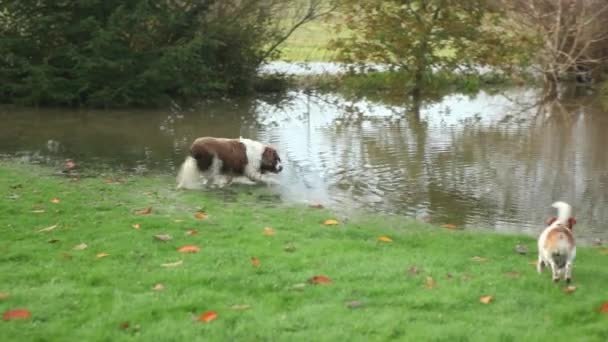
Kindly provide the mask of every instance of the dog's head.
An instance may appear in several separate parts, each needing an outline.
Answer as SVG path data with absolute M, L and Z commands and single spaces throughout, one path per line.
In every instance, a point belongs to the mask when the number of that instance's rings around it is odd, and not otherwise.
M 577 222 L 575 218 L 574 217 L 570 217 L 567 222 L 567 227 L 572 231 L 574 226 Z M 557 219 L 557 217 L 552 217 L 546 220 L 547 227 L 548 226 L 554 223 Z
M 283 168 L 281 162 L 281 160 L 276 150 L 272 147 L 266 146 L 262 155 L 261 165 L 261 169 L 262 173 L 266 172 L 270 172 L 277 173 L 281 172 Z

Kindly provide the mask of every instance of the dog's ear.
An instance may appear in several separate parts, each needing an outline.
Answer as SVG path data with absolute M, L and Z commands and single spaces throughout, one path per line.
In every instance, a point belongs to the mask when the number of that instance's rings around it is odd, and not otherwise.
M 276 150 L 275 150 L 271 147 L 266 146 L 262 155 L 262 159 L 265 161 L 272 161 L 274 156 L 276 152 Z
M 546 220 L 546 225 L 548 226 L 555 222 L 557 219 L 557 217 L 551 217 Z
M 574 217 L 570 217 L 568 220 L 568 225 L 571 231 L 572 230 L 573 230 L 574 225 L 577 223 L 576 219 Z

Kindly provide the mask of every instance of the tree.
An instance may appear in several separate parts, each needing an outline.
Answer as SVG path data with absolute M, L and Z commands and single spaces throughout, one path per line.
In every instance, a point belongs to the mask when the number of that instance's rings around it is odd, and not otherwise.
M 376 62 L 386 64 L 393 68 L 411 75 L 411 94 L 417 98 L 435 69 L 451 70 L 473 64 L 469 52 L 473 44 L 482 36 L 482 23 L 486 9 L 485 0 L 370 0 L 366 1 L 342 0 L 340 29 L 346 29 L 351 33 L 349 37 L 337 40 L 335 44 L 343 60 L 349 62 Z

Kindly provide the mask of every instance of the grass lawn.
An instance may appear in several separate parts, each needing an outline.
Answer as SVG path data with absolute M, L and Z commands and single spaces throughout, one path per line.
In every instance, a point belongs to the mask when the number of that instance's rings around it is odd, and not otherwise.
M 30 319 L 0 321 L 0 341 L 210 341 L 379 341 L 384 340 L 445 341 L 607 341 L 608 314 L 598 311 L 608 299 L 608 256 L 605 248 L 580 248 L 574 271 L 574 293 L 564 293 L 565 284 L 552 284 L 549 272 L 539 276 L 530 262 L 536 259 L 534 240 L 528 237 L 473 233 L 426 225 L 405 218 L 376 216 L 334 217 L 330 211 L 302 206 L 286 207 L 265 187 L 236 187 L 221 191 L 175 191 L 172 176 L 103 176 L 73 180 L 53 175 L 51 169 L 1 162 L 0 175 L 0 314 L 19 307 L 32 313 Z M 218 313 L 216 318 L 206 323 L 196 320 L 207 311 Z M 528 244 L 531 253 L 524 255 L 514 252 L 515 244 Z M 190 245 L 201 247 L 197 253 L 179 253 L 177 248 Z M 311 284 L 308 280 L 315 276 L 326 276 L 332 283 Z M 321 223 L 328 218 L 337 218 L 339 225 L 327 226 Z M 171 234 L 169 242 L 154 238 L 156 234 Z M 480 303 L 481 296 L 493 296 L 489 304 Z M 379 241 L 378 237 L 389 237 L 392 241 Z M 207 215 L 194 216 L 202 209 Z M 197 234 L 186 234 L 192 228 Z

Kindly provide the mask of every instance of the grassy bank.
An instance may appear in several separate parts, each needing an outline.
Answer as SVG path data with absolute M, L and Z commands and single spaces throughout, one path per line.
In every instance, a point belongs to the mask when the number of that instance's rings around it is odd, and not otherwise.
M 49 169 L 5 163 L 0 164 L 0 313 L 19 307 L 32 313 L 28 320 L 0 321 L 0 341 L 132 340 L 161 341 L 223 340 L 296 340 L 301 341 L 372 340 L 499 341 L 533 340 L 567 340 L 604 341 L 608 338 L 608 315 L 596 311 L 608 298 L 606 292 L 608 255 L 602 254 L 603 249 L 580 248 L 574 274 L 575 293 L 564 294 L 564 284 L 552 284 L 548 273 L 538 276 L 530 262 L 535 260 L 533 240 L 527 237 L 472 233 L 431 226 L 396 217 L 337 217 L 339 225 L 327 226 L 321 222 L 334 217 L 329 210 L 304 207 L 284 207 L 268 188 L 237 187 L 222 191 L 175 192 L 171 176 L 134 177 L 117 175 L 75 180 L 54 176 Z M 207 323 L 195 320 L 207 311 L 217 312 L 217 318 Z M 529 245 L 530 253 L 524 256 L 513 251 L 515 244 Z M 308 281 L 315 276 L 329 277 L 331 284 L 314 284 Z M 191 245 L 201 247 L 197 253 L 179 253 L 178 248 Z M 169 234 L 173 239 L 164 242 L 153 236 Z M 493 296 L 489 304 L 480 303 L 481 296 Z M 379 237 L 389 237 L 392 241 L 379 241 Z

